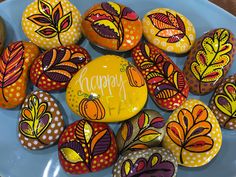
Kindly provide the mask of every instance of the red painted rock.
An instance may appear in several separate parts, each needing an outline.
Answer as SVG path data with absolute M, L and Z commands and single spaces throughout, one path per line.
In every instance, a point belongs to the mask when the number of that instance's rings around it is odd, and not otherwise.
M 206 94 L 212 91 L 220 84 L 230 68 L 234 59 L 235 50 L 236 44 L 236 40 L 233 34 L 227 29 L 220 28 L 208 32 L 201 37 L 196 42 L 193 46 L 189 54 L 184 66 L 184 72 L 190 88 L 190 91 L 195 94 L 201 95 Z
M 117 147 L 115 139 L 113 132 L 106 123 L 101 123 L 91 122 L 83 119 L 75 122 L 68 126 L 61 136 L 59 141 L 58 146 L 59 159 L 62 166 L 65 171 L 72 174 L 82 174 L 90 172 L 95 172 L 106 168 L 114 164 L 117 158 Z
M 211 99 L 209 107 L 215 115 L 218 120 L 221 127 L 228 129 L 236 129 L 236 74 L 230 76 L 223 80 L 223 81 L 217 88 L 214 94 Z
M 83 48 L 77 45 L 69 45 L 71 46 L 64 47 L 62 46 L 58 48 L 54 48 L 48 51 L 47 51 L 38 57 L 33 63 L 30 72 L 30 77 L 33 84 L 42 90 L 47 91 L 51 91 L 63 89 L 65 88 L 75 73 L 90 61 L 90 56 L 88 52 Z
M 18 136 L 21 143 L 24 147 L 31 150 L 40 149 L 47 147 L 55 143 L 58 139 L 64 128 L 64 123 L 62 114 L 57 104 L 54 99 L 48 93 L 41 91 L 32 91 L 26 98 L 22 106 L 19 121 L 18 128 L 19 132 Z
M 140 43 L 132 50 L 132 56 L 135 63 L 138 68 L 143 75 L 145 79 L 148 86 L 149 92 L 151 96 L 157 105 L 161 108 L 167 110 L 173 110 L 177 108 L 184 103 L 188 96 L 189 88 L 185 77 L 183 73 L 173 61 L 161 50 L 153 45 L 149 43 Z

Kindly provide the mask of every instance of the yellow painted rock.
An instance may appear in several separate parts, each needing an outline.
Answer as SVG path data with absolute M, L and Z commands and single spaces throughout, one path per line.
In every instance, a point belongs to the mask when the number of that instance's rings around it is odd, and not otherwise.
M 172 151 L 177 158 L 179 164 L 183 166 L 190 167 L 196 167 L 205 165 L 209 162 L 216 156 L 220 149 L 222 142 L 222 135 L 220 127 L 218 122 L 215 116 L 209 108 L 202 102 L 194 99 L 189 99 L 191 100 L 186 101 L 183 105 L 173 112 L 166 124 L 166 134 L 163 141 L 163 147 L 164 147 Z
M 81 21 L 82 19 L 80 13 L 76 7 L 67 0 L 57 0 L 59 1 L 51 0 L 39 0 L 31 3 L 25 10 L 22 16 L 22 27 L 25 34 L 30 40 L 40 47 L 47 50 L 56 47 L 68 45 L 76 43 L 81 37 Z
M 192 46 L 196 38 L 195 28 L 194 27 L 190 20 L 189 20 L 183 15 L 173 10 L 165 8 L 158 8 L 148 12 L 144 17 L 142 21 L 143 27 L 143 32 L 146 39 L 151 43 L 163 50 L 169 52 L 180 54 L 188 52 Z
M 69 83 L 66 92 L 66 100 L 71 110 L 82 117 L 92 121 L 103 122 L 117 122 L 125 120 L 130 118 L 138 113 L 144 106 L 146 102 L 147 98 L 147 87 L 143 77 L 136 67 L 129 62 L 123 58 L 118 56 L 112 55 L 106 55 L 98 58 L 92 61 L 85 66 L 77 73 L 73 77 Z

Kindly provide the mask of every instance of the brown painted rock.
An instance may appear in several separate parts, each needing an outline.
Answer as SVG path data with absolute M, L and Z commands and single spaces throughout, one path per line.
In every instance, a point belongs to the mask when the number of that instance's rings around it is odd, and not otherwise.
M 0 107 L 5 108 L 14 108 L 21 104 L 24 100 L 26 96 L 26 91 L 28 83 L 28 74 L 29 68 L 35 58 L 37 58 L 40 53 L 39 48 L 34 44 L 30 42 L 17 41 L 8 45 L 8 46 L 3 52 L 0 58 Z
M 22 145 L 26 148 L 31 150 L 40 149 L 47 147 L 55 143 L 59 138 L 64 128 L 64 123 L 61 111 L 60 111 L 58 106 L 54 99 L 48 93 L 41 91 L 32 91 L 26 98 L 22 106 L 19 121 L 18 127 L 19 133 L 19 139 Z
M 54 48 L 42 54 L 36 59 L 34 61 L 30 70 L 30 77 L 33 84 L 42 90 L 47 91 L 51 91 L 60 90 L 66 88 L 67 85 L 75 73 L 79 70 L 90 61 L 90 56 L 88 52 L 83 48 L 77 45 L 69 45 L 71 46 L 64 47 L 62 46 L 58 48 Z
M 231 76 L 230 76 L 223 80 L 223 81 L 217 88 L 214 94 L 211 99 L 209 107 L 213 112 L 218 120 L 221 126 L 222 127 L 228 129 L 236 129 L 236 74 L 235 74 Z
M 177 108 L 184 103 L 188 96 L 189 88 L 185 77 L 183 73 L 173 61 L 161 50 L 153 45 L 149 43 L 140 43 L 132 50 L 132 57 L 137 67 L 144 77 L 148 86 L 149 93 L 156 104 L 161 108 L 167 110 L 173 110 Z
M 137 150 L 146 149 L 150 147 L 158 146 L 161 142 L 163 138 L 165 131 L 165 127 L 164 129 L 165 122 L 162 116 L 157 112 L 153 110 L 148 110 L 148 109 L 142 111 L 138 114 L 132 118 L 122 123 L 122 124 L 116 136 L 117 143 L 120 154 L 128 153 L 128 152 Z
M 175 177 L 177 172 L 178 166 L 176 157 L 168 150 L 161 147 L 154 147 L 156 148 L 152 148 L 136 151 L 131 152 L 124 156 L 121 156 L 114 166 L 113 171 L 113 177 Z
M 5 26 L 4 19 L 3 21 L 2 17 L 0 17 L 0 55 L 2 51 L 4 46 L 6 35 Z
M 233 34 L 229 30 L 222 28 L 221 28 L 210 31 L 197 40 L 190 52 L 184 66 L 184 72 L 188 81 L 190 89 L 192 93 L 201 95 L 209 93 L 213 90 L 220 84 L 230 68 L 234 59 L 236 41 Z
M 81 174 L 98 171 L 106 168 L 114 164 L 117 158 L 117 147 L 113 131 L 110 129 L 108 125 L 104 123 L 100 123 L 92 122 L 83 119 L 75 122 L 68 126 L 61 136 L 59 141 L 58 146 L 59 159 L 62 166 L 65 171 L 72 174 Z

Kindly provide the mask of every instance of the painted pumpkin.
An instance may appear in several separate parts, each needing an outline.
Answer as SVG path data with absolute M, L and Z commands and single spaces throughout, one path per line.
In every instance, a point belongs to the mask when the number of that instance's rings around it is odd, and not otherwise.
M 130 65 L 128 67 L 127 65 L 126 71 L 129 82 L 132 87 L 142 87 L 145 83 L 143 78 L 139 71 L 134 67 L 135 66 Z

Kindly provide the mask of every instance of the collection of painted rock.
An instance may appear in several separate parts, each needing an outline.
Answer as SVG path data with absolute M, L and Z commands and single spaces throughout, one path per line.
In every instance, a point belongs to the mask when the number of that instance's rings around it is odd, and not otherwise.
M 90 172 L 94 172 L 99 171 L 110 166 L 114 164 L 117 158 L 117 148 L 114 134 L 107 124 L 98 122 L 91 122 L 87 120 L 83 119 L 75 122 L 67 127 L 61 136 L 58 145 L 58 149 L 59 159 L 62 166 L 65 171 L 74 174 L 82 174 Z

